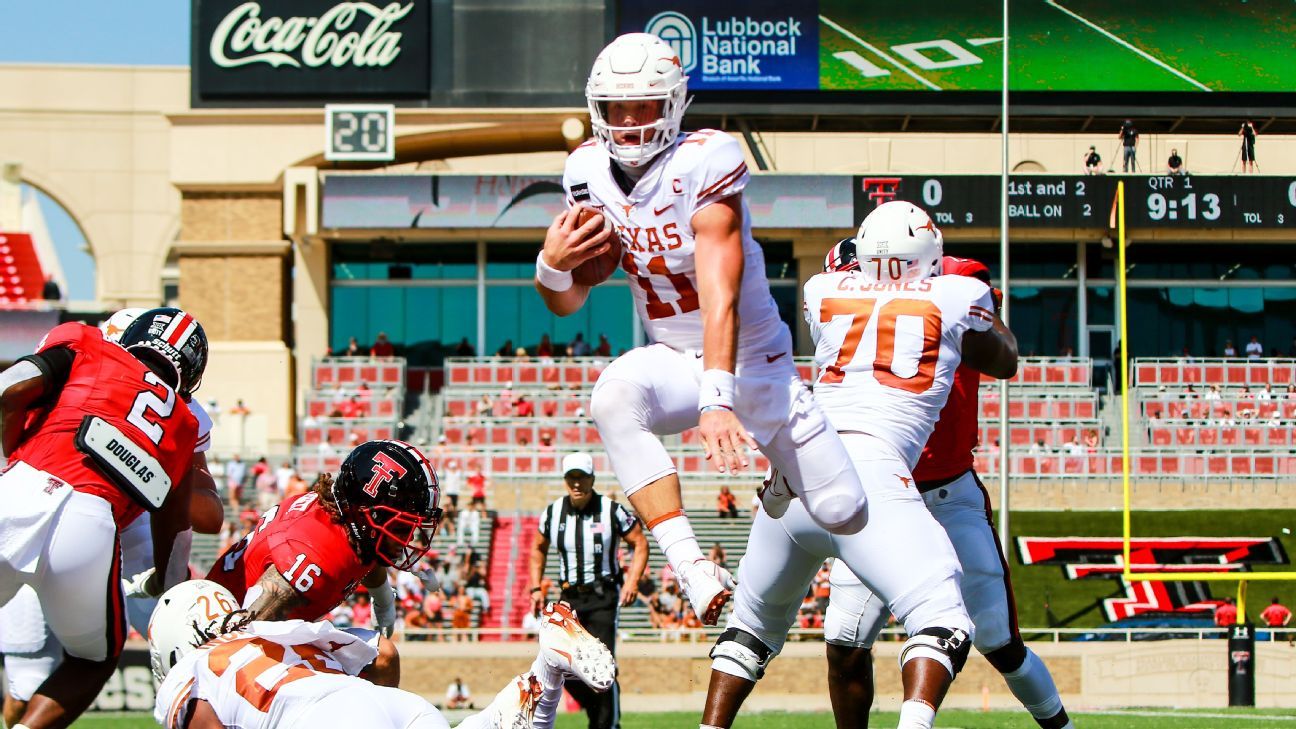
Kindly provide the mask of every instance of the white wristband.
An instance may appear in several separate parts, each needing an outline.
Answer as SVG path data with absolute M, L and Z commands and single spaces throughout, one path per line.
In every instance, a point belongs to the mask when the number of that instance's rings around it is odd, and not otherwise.
M 537 256 L 536 269 L 536 277 L 539 283 L 549 290 L 556 292 L 565 292 L 573 286 L 573 277 L 571 271 L 560 271 L 550 266 L 543 260 L 543 251 Z
M 730 410 L 734 409 L 735 377 L 733 373 L 719 369 L 708 369 L 703 372 L 700 383 L 698 407 L 700 411 L 710 407 L 722 407 Z

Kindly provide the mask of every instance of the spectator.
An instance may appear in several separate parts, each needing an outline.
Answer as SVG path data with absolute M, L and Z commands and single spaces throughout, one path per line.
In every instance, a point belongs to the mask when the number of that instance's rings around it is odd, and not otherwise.
M 463 473 L 457 459 L 450 459 L 445 462 L 439 478 L 441 493 L 447 497 L 450 505 L 457 508 L 459 503 L 459 497 L 463 484 Z
M 455 355 L 461 357 L 474 357 L 476 354 L 475 349 L 469 341 L 467 337 L 463 337 L 455 350 Z
M 1285 393 L 1285 398 L 1290 400 L 1291 399 L 1296 399 L 1296 384 L 1288 384 Z
M 1118 134 L 1123 148 L 1123 172 L 1128 173 L 1136 172 L 1137 164 L 1136 153 L 1139 137 L 1139 133 L 1130 119 L 1125 119 Z
M 1218 384 L 1212 384 L 1203 399 L 1210 401 L 1221 401 L 1221 392 Z
M 523 347 L 517 347 L 514 353 L 514 357 L 517 361 L 521 362 L 525 362 L 529 361 L 528 351 Z
M 572 357 L 582 357 L 589 356 L 591 352 L 590 344 L 584 340 L 583 333 L 578 332 L 570 344 L 570 352 Z
M 599 343 L 593 352 L 594 355 L 600 357 L 611 357 L 611 348 L 610 343 L 605 334 L 600 333 L 599 338 Z
M 244 402 L 242 398 L 236 400 L 236 405 L 230 409 L 230 415 L 248 416 L 251 412 L 251 411 Z
M 488 479 L 479 466 L 465 479 L 470 490 L 471 500 L 470 505 L 473 507 L 479 507 L 484 511 L 486 507 L 486 491 Z
M 59 286 L 52 275 L 46 277 L 45 281 L 42 288 L 42 299 L 46 301 L 60 301 L 63 297 Z
M 507 358 L 513 355 L 514 351 L 514 346 L 511 339 L 507 339 L 496 352 L 494 356 L 501 358 Z
M 349 338 L 347 346 L 343 353 L 343 356 L 350 357 L 357 357 L 362 356 L 363 352 L 355 336 Z
M 361 593 L 356 596 L 356 600 L 352 606 L 352 623 L 354 627 L 369 629 L 372 627 L 372 607 L 370 603 L 370 596 L 366 593 Z
M 1248 172 L 1257 172 L 1255 152 L 1256 131 L 1251 121 L 1246 119 L 1243 123 L 1238 133 L 1242 140 L 1242 144 L 1240 152 L 1240 156 L 1242 163 L 1242 171 L 1244 174 Z
M 1172 149 L 1167 161 L 1167 170 L 1170 175 L 1181 175 L 1186 173 L 1183 167 L 1183 161 L 1175 148 Z
M 517 397 L 514 403 L 515 407 L 516 416 L 520 418 L 530 418 L 535 417 L 535 409 L 534 404 L 525 393 L 521 393 Z
M 1186 388 L 1183 394 L 1183 399 L 1198 399 L 1199 395 L 1195 389 L 1194 385 L 1192 383 L 1188 383 Z
M 1044 440 L 1041 438 L 1031 445 L 1028 452 L 1031 454 L 1043 454 L 1047 453 L 1047 448 Z
M 277 491 L 281 494 L 285 492 L 291 478 L 295 475 L 295 471 L 290 462 L 284 461 L 279 468 L 275 470 L 276 487 Z
M 1214 614 L 1215 625 L 1219 627 L 1226 627 L 1235 624 L 1237 620 L 1237 609 L 1233 598 L 1227 596 L 1222 603 L 1217 605 Z
M 727 568 L 727 555 L 721 543 L 715 542 L 709 554 L 708 560 L 722 568 Z
M 264 457 L 252 468 L 255 475 L 254 486 L 257 495 L 258 509 L 263 512 L 269 509 L 282 500 L 278 485 L 278 480 L 276 474 L 270 468 Z
M 225 471 L 229 497 L 229 501 L 232 513 L 237 513 L 242 495 L 242 491 L 248 468 L 239 455 L 235 454 L 230 461 L 225 464 Z
M 309 484 L 298 472 L 294 471 L 287 483 L 284 489 L 284 500 L 288 500 L 304 494 L 309 490 Z
M 388 358 L 394 356 L 395 352 L 394 347 L 384 332 L 380 332 L 377 336 L 375 342 L 370 351 L 370 356 L 384 358 Z
M 1096 147 L 1091 145 L 1086 154 L 1082 157 L 1086 175 L 1097 175 L 1103 173 L 1103 164 L 1100 156 L 1096 151 Z
M 1240 388 L 1238 392 L 1238 397 L 1241 399 L 1254 399 L 1254 396 L 1249 387 L 1249 386 L 1244 384 Z
M 1263 346 L 1258 340 L 1257 336 L 1251 336 L 1249 341 L 1245 347 L 1245 351 L 1248 359 L 1258 359 L 1264 357 L 1264 350 Z
M 471 597 L 461 591 L 451 600 L 453 610 L 451 622 L 451 627 L 458 632 L 457 639 L 461 641 L 472 640 L 473 637 L 464 632 L 472 627 L 472 613 L 474 605 Z
M 475 709 L 469 688 L 458 676 L 448 686 L 446 694 L 446 709 Z
M 553 441 L 553 434 L 547 430 L 541 432 L 539 438 L 539 442 L 537 445 L 537 451 L 543 453 L 550 453 L 555 451 L 555 447 Z
M 738 515 L 736 498 L 727 485 L 722 485 L 717 496 L 717 510 L 719 518 L 731 518 L 736 519 Z
M 1230 338 L 1226 339 L 1226 341 L 1223 352 L 1223 357 L 1237 357 L 1237 351 Z
M 1270 628 L 1286 627 L 1290 621 L 1292 616 L 1291 610 L 1281 604 L 1278 597 L 1272 597 L 1271 603 L 1260 615 L 1261 620 Z
M 1085 431 L 1084 440 L 1084 444 L 1087 451 L 1091 453 L 1097 450 L 1100 442 L 1099 432 L 1095 429 L 1089 429 Z
M 537 348 L 536 355 L 540 358 L 553 358 L 553 346 L 549 334 L 546 333 L 542 335 L 541 339 Z
M 332 441 L 331 435 L 326 433 L 323 440 L 317 446 L 318 455 L 325 458 L 337 455 L 336 448 Z

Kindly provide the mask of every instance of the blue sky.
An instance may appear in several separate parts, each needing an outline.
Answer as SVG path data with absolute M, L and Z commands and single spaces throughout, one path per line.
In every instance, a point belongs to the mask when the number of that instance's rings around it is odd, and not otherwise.
M 189 65 L 190 0 L 0 0 L 0 12 L 3 16 L 4 42 L 0 44 L 0 62 L 76 63 L 150 65 Z
M 0 63 L 46 63 L 156 65 L 189 65 L 190 0 L 0 0 L 0 12 L 3 16 L 4 42 L 0 44 Z M 68 298 L 75 300 L 94 300 L 94 259 L 84 251 L 85 240 L 77 226 L 55 201 L 40 193 L 39 202 L 68 282 Z

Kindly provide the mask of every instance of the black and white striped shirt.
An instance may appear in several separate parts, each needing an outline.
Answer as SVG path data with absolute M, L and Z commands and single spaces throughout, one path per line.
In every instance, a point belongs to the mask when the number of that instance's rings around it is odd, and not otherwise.
M 573 585 L 588 585 L 619 580 L 621 571 L 617 559 L 618 544 L 638 521 L 629 509 L 613 500 L 594 493 L 583 511 L 574 510 L 569 497 L 560 498 L 547 507 L 538 525 L 539 532 L 559 552 L 559 582 Z

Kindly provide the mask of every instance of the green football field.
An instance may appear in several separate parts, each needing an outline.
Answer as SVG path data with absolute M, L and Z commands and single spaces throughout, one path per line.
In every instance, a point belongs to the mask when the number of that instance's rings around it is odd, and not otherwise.
M 1272 710 L 1210 710 L 1172 711 L 1151 709 L 1073 714 L 1073 719 L 1085 729 L 1218 729 L 1229 727 L 1264 729 L 1275 727 L 1296 727 L 1296 711 Z M 1037 729 L 1037 725 L 1022 711 L 995 711 L 989 712 L 950 710 L 938 714 L 936 726 L 950 729 Z M 769 712 L 739 716 L 734 729 L 835 729 L 833 719 L 829 713 L 790 713 Z M 622 729 L 696 729 L 700 716 L 692 713 L 650 713 L 623 715 Z M 141 729 L 158 726 L 144 715 L 114 715 L 80 720 L 75 726 L 96 729 Z M 583 729 L 587 724 L 583 715 L 566 714 L 559 717 L 556 729 Z M 873 712 L 869 726 L 884 728 L 894 726 L 897 720 L 896 713 Z
M 1286 0 L 1013 0 L 1010 10 L 1011 80 L 1013 90 L 1046 91 L 1289 91 L 1296 67 L 1291 38 L 1296 34 L 1296 5 Z M 1002 4 L 994 0 L 969 0 L 953 3 L 942 0 L 912 0 L 900 4 L 844 0 L 820 0 L 820 87 L 825 90 L 999 90 L 1002 64 Z

